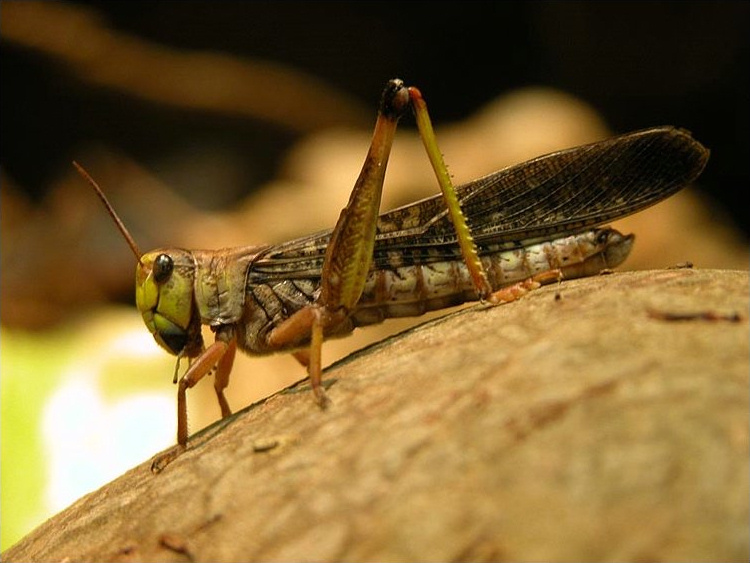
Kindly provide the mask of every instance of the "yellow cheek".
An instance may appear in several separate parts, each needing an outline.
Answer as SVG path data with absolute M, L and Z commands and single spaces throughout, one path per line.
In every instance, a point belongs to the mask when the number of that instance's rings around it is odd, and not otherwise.
M 192 280 L 175 272 L 167 282 L 157 288 L 158 294 L 158 305 L 155 303 L 157 313 L 163 316 L 175 325 L 183 329 L 187 329 L 190 323 L 192 317 L 193 293 Z
M 142 311 L 142 317 L 145 325 L 158 344 L 170 353 L 176 354 L 180 352 L 187 342 L 187 327 L 183 328 L 168 318 L 152 310 Z
M 135 296 L 137 308 L 143 314 L 156 308 L 159 298 L 159 287 L 153 281 L 150 276 L 149 276 L 142 280 L 137 279 Z

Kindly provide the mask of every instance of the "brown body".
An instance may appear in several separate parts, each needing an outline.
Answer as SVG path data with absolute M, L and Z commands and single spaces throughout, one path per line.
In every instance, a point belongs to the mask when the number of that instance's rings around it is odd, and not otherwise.
M 219 330 L 230 325 L 236 335 L 239 348 L 250 354 L 258 355 L 299 348 L 309 343 L 309 339 L 288 343 L 283 349 L 269 345 L 267 335 L 293 314 L 315 302 L 320 292 L 321 278 L 305 271 L 297 273 L 287 271 L 284 278 L 267 275 L 274 247 L 249 247 L 214 251 L 181 251 L 194 262 L 194 298 L 200 323 Z M 358 327 L 379 323 L 388 318 L 420 316 L 427 312 L 477 300 L 476 292 L 465 264 L 458 253 L 451 261 L 427 248 L 421 257 L 392 253 L 389 267 L 370 270 L 359 301 L 346 320 L 327 336 L 344 336 Z M 611 229 L 591 229 L 579 234 L 508 249 L 500 245 L 490 245 L 480 249 L 483 265 L 494 291 L 550 271 L 559 271 L 563 280 L 595 274 L 606 268 L 616 267 L 624 261 L 632 246 L 633 236 L 624 236 Z

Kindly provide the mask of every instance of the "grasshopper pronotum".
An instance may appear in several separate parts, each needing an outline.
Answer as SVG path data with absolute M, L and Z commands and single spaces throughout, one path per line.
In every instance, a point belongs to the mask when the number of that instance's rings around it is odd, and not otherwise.
M 80 166 L 73 163 L 95 189 L 136 256 L 136 303 L 148 328 L 162 348 L 177 356 L 175 383 L 180 360 L 188 357 L 189 367 L 179 380 L 177 443 L 184 448 L 188 441 L 186 390 L 214 371 L 214 385 L 223 418 L 232 413 L 224 396 L 237 347 L 252 355 L 289 351 L 307 366 L 313 394 L 322 407 L 329 401 L 321 383 L 321 350 L 323 339 L 392 317 L 414 316 L 476 299 L 492 304 L 507 302 L 546 281 L 591 275 L 624 262 L 632 246 L 633 237 L 598 225 L 631 214 L 670 196 L 699 176 L 710 153 L 686 131 L 670 127 L 652 128 L 544 156 L 499 171 L 456 188 L 452 186 L 420 92 L 398 80 L 389 81 L 383 93 L 370 147 L 354 189 L 334 228 L 282 244 L 215 250 L 160 249 L 142 254 L 98 186 Z M 419 130 L 443 193 L 379 215 L 380 200 L 387 163 L 398 120 L 411 107 L 415 114 Z M 205 323 L 215 333 L 215 341 L 206 348 L 200 330 Z

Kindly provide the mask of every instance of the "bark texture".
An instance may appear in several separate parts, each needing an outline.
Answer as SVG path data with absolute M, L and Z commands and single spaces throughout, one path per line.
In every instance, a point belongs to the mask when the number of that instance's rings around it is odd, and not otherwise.
M 747 561 L 749 557 L 748 385 L 749 381 L 748 272 L 677 269 L 600 276 L 541 288 L 516 302 L 496 308 L 471 307 L 402 333 L 350 356 L 325 371 L 332 407 L 320 412 L 304 384 L 275 395 L 193 436 L 188 450 L 155 475 L 147 461 L 55 516 L 2 555 L 2 561 L 337 561 L 660 560 Z

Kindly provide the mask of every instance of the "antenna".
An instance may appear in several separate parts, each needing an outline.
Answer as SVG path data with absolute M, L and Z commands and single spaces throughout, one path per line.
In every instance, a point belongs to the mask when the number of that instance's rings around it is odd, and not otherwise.
M 139 264 L 143 265 L 141 261 L 141 253 L 137 245 L 122 221 L 117 214 L 102 190 L 91 176 L 87 172 L 84 168 L 75 161 L 71 162 L 82 177 L 88 181 L 104 205 L 111 218 L 112 218 L 133 252 Z

